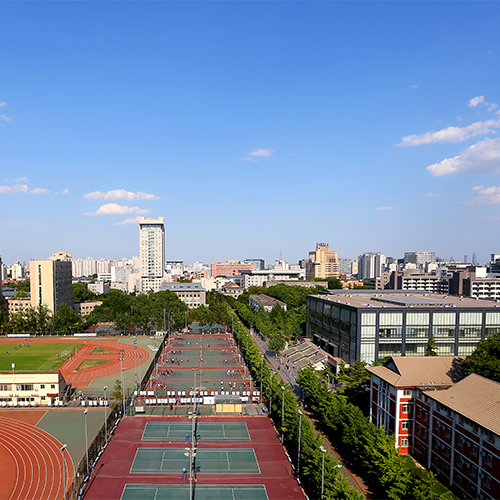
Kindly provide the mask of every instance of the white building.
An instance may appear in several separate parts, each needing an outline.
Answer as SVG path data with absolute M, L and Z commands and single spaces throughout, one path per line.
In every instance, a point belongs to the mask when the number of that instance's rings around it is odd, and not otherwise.
M 358 270 L 357 275 L 359 279 L 364 280 L 362 279 L 376 278 L 380 277 L 386 262 L 386 256 L 380 253 L 369 252 L 361 255 L 358 258 Z
M 150 290 L 158 291 L 164 276 L 165 254 L 165 229 L 164 216 L 157 219 L 149 219 L 141 216 L 139 220 L 140 232 L 140 271 L 142 283 L 142 291 L 146 292 Z

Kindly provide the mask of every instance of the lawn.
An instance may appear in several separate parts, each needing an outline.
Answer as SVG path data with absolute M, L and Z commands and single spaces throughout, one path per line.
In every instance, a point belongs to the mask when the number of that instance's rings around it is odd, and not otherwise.
M 91 352 L 90 354 L 93 355 L 103 355 L 114 354 L 117 352 L 115 351 L 101 347 L 95 347 Z
M 31 371 L 35 372 L 39 371 L 44 372 L 49 372 L 57 370 L 68 358 L 70 354 L 75 352 L 75 349 L 79 349 L 83 344 L 77 343 L 30 343 L 29 347 L 25 344 L 24 348 L 20 346 L 23 342 L 16 344 L 2 344 L 0 354 L 0 372 L 8 372 L 12 371 L 12 363 L 15 363 L 15 368 L 16 372 Z
M 103 360 L 86 359 L 76 368 L 76 372 L 77 371 L 83 370 L 89 368 L 94 368 L 105 364 L 112 363 L 112 361 Z

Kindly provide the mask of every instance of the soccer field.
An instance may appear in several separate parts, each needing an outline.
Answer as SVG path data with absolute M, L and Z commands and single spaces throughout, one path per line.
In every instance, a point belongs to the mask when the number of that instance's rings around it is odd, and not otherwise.
M 12 371 L 12 363 L 15 363 L 15 370 L 20 372 L 27 371 L 38 372 L 36 371 L 49 372 L 57 370 L 68 358 L 72 354 L 84 344 L 78 343 L 29 343 L 29 348 L 26 343 L 23 347 L 24 340 L 21 340 L 17 343 L 6 343 L 0 344 L 0 372 L 7 372 Z

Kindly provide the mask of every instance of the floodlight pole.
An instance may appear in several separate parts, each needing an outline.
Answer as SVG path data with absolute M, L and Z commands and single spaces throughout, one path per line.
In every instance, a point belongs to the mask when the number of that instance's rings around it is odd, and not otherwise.
M 104 389 L 104 404 L 105 422 L 105 436 L 106 444 L 108 440 L 107 423 L 107 386 L 104 386 L 103 391 Z
M 124 390 L 125 392 L 124 383 L 123 363 L 124 357 L 124 350 L 120 350 L 119 353 L 120 353 L 119 357 L 121 366 L 121 372 L 122 392 L 122 415 L 125 416 L 125 401 Z
M 86 450 L 86 467 L 87 477 L 89 474 L 89 466 L 88 447 L 88 435 L 87 416 L 88 411 L 86 408 L 84 412 L 85 424 L 85 440 L 86 446 L 85 444 Z
M 321 490 L 321 500 L 323 500 L 324 488 L 324 463 L 326 450 L 321 444 L 320 449 L 322 453 L 322 471 Z
M 263 356 L 261 353 L 261 365 L 260 382 L 260 398 L 262 404 L 262 382 L 263 364 Z
M 270 403 L 269 414 L 271 417 L 272 409 L 272 383 L 273 379 L 272 374 L 273 376 L 273 372 L 274 371 L 270 370 Z
M 299 414 L 299 430 L 298 449 L 297 469 L 297 478 L 299 478 L 300 470 L 300 458 L 301 438 L 301 427 L 302 411 L 300 410 L 298 410 Z

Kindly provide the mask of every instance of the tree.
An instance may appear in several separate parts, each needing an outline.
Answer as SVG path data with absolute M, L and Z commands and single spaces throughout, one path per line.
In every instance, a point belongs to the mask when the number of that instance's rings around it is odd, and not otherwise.
M 426 349 L 425 356 L 438 356 L 437 349 L 438 351 L 438 349 L 435 344 L 436 340 L 434 336 L 432 336 L 428 341 Z
M 283 350 L 286 344 L 286 341 L 284 335 L 282 331 L 273 331 L 270 336 L 270 339 L 268 343 L 268 348 L 276 354 L 277 352 Z
M 96 298 L 96 294 L 91 291 L 86 284 L 81 282 L 77 282 L 72 285 L 73 293 L 73 302 L 82 302 L 92 300 Z
M 468 357 L 462 361 L 462 366 L 466 375 L 473 373 L 477 374 L 500 383 L 500 333 L 497 333 L 479 342 L 475 351 Z

